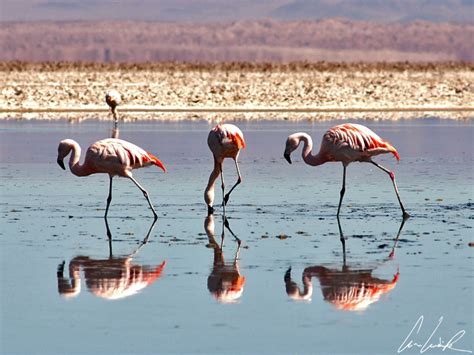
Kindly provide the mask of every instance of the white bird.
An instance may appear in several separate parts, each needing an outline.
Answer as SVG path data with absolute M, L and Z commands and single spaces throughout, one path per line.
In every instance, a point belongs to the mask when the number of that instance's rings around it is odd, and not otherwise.
M 118 127 L 118 119 L 117 106 L 120 105 L 122 100 L 119 92 L 113 89 L 112 89 L 106 93 L 105 100 L 106 102 L 110 108 L 114 119 L 114 124 L 113 129 L 112 138 L 118 138 L 119 134 Z

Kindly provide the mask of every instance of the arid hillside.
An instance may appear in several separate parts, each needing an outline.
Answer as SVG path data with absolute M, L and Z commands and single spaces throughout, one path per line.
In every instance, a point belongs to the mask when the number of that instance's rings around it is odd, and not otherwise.
M 59 19 L 63 21 L 84 20 L 88 21 L 111 20 L 158 21 L 183 21 L 202 22 L 255 20 L 268 18 L 290 20 L 317 20 L 338 17 L 343 17 L 353 20 L 388 22 L 422 20 L 437 22 L 450 22 L 473 23 L 474 2 L 470 0 L 235 0 L 229 1 L 213 0 L 52 0 L 2 0 L 0 20 L 4 22 L 21 21 L 50 21 Z
M 1 61 L 19 60 L 24 61 L 73 61 L 118 62 L 187 61 L 211 62 L 230 61 L 284 62 L 297 61 L 330 61 L 345 62 L 349 61 L 388 62 L 413 61 L 474 61 L 474 47 L 471 42 L 474 37 L 474 25 L 470 24 L 417 21 L 406 23 L 382 23 L 336 19 L 315 21 L 288 21 L 266 20 L 216 23 L 126 22 L 48 22 L 6 23 L 0 24 Z

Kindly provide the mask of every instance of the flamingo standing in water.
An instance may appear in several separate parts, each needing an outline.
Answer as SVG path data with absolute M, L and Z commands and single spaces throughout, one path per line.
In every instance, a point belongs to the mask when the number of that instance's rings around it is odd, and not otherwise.
M 106 103 L 107 103 L 111 110 L 112 115 L 114 119 L 114 124 L 112 134 L 112 138 L 118 138 L 119 136 L 118 123 L 118 116 L 116 108 L 121 102 L 121 96 L 119 92 L 113 89 L 106 93 L 105 99 Z
M 97 173 L 105 173 L 109 174 L 110 181 L 109 190 L 109 195 L 107 199 L 107 205 L 104 218 L 106 218 L 112 197 L 112 180 L 115 175 L 128 178 L 134 182 L 137 187 L 141 190 L 147 200 L 156 220 L 157 214 L 150 200 L 147 192 L 132 175 L 132 170 L 135 169 L 155 165 L 159 167 L 166 172 L 166 168 L 158 158 L 139 147 L 129 142 L 123 140 L 112 138 L 98 141 L 89 146 L 83 165 L 79 163 L 81 153 L 81 149 L 78 143 L 73 140 L 69 139 L 62 140 L 59 144 L 57 162 L 61 168 L 65 170 L 63 159 L 72 151 L 71 157 L 69 161 L 69 166 L 72 173 L 77 176 L 86 176 Z
M 214 211 L 213 207 L 214 199 L 214 188 L 215 182 L 220 174 L 223 199 L 222 205 L 225 213 L 225 205 L 227 204 L 230 195 L 237 185 L 241 183 L 242 179 L 239 168 L 238 161 L 238 157 L 241 149 L 247 147 L 242 132 L 237 126 L 230 124 L 219 124 L 212 129 L 208 136 L 208 145 L 214 157 L 214 168 L 210 175 L 208 183 L 205 192 L 205 201 L 208 207 L 208 214 L 212 214 Z M 225 158 L 233 158 L 236 167 L 238 178 L 237 182 L 236 182 L 227 194 L 225 194 L 225 188 L 223 172 L 223 162 Z
M 362 125 L 349 123 L 335 126 L 330 129 L 324 134 L 318 154 L 314 155 L 312 153 L 313 142 L 309 135 L 301 132 L 290 135 L 287 140 L 284 155 L 285 159 L 291 164 L 290 154 L 299 147 L 300 142 L 303 142 L 303 147 L 302 156 L 305 163 L 312 166 L 316 166 L 329 162 L 341 161 L 343 165 L 343 180 L 337 214 L 339 216 L 341 205 L 345 191 L 346 169 L 349 164 L 356 161 L 371 163 L 388 174 L 392 181 L 402 211 L 403 219 L 410 217 L 403 205 L 400 197 L 395 179 L 395 174 L 391 171 L 373 161 L 371 157 L 381 154 L 392 153 L 398 161 L 400 158 L 396 149 L 389 143 L 381 138 L 370 129 Z

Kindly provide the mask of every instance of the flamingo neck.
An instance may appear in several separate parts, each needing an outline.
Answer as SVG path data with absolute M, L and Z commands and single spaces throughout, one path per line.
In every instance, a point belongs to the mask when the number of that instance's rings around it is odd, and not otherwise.
M 209 179 L 205 192 L 205 200 L 207 205 L 209 206 L 213 206 L 215 191 L 214 192 L 215 186 L 215 182 L 219 176 L 220 174 L 220 164 L 214 156 L 214 166 L 213 170 L 210 175 Z
M 290 271 L 286 271 L 285 278 L 286 290 L 289 297 L 295 300 L 311 300 L 312 295 L 313 291 L 313 287 L 310 275 L 303 274 L 303 290 L 301 290 L 297 283 L 292 281 Z
M 80 269 L 80 265 L 74 259 L 70 262 L 69 269 L 69 278 L 63 276 L 63 271 L 59 272 L 58 270 L 58 290 L 61 295 L 65 297 L 70 297 L 68 298 L 76 297 L 80 293 L 81 289 Z
M 312 139 L 309 135 L 305 133 L 301 133 L 300 139 L 303 143 L 302 157 L 305 163 L 309 165 L 314 166 L 320 165 L 326 162 L 326 160 L 322 157 L 320 153 L 319 153 L 315 155 L 312 154 L 313 143 Z
M 71 150 L 72 148 L 72 153 L 69 162 L 69 166 L 72 173 L 77 176 L 86 176 L 91 174 L 90 170 L 87 168 L 86 164 L 80 164 L 79 162 L 81 154 L 81 149 L 78 143 L 74 142 L 72 145 Z

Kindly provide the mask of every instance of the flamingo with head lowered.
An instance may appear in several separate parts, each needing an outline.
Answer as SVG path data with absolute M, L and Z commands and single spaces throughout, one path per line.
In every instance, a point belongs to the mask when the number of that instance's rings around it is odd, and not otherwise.
M 367 162 L 371 163 L 388 174 L 393 184 L 402 211 L 403 219 L 410 217 L 403 206 L 395 179 L 395 174 L 391 171 L 373 161 L 371 158 L 379 154 L 392 153 L 398 161 L 400 158 L 396 149 L 389 143 L 381 138 L 371 130 L 363 125 L 347 123 L 335 126 L 328 130 L 323 136 L 319 152 L 316 156 L 312 154 L 313 143 L 311 137 L 305 133 L 295 133 L 289 136 L 286 142 L 284 154 L 285 159 L 291 164 L 290 154 L 298 148 L 299 144 L 303 141 L 303 147 L 302 156 L 305 163 L 312 166 L 316 166 L 329 162 L 342 162 L 343 168 L 343 181 L 337 213 L 339 215 L 342 202 L 345 191 L 346 169 L 349 164 L 353 162 Z
M 214 161 L 214 167 L 209 178 L 208 184 L 205 190 L 205 201 L 208 207 L 208 214 L 212 214 L 214 210 L 213 207 L 215 193 L 214 188 L 215 182 L 220 174 L 221 178 L 221 185 L 223 197 L 222 205 L 225 213 L 225 207 L 229 199 L 231 193 L 242 180 L 238 163 L 238 157 L 241 149 L 247 147 L 242 132 L 237 126 L 230 124 L 219 124 L 212 129 L 208 136 L 208 145 L 213 155 Z M 223 172 L 223 162 L 225 158 L 233 158 L 236 167 L 238 178 L 237 182 L 236 182 L 226 195 Z
M 64 171 L 65 168 L 63 160 L 72 152 L 69 162 L 69 166 L 72 173 L 77 176 L 86 176 L 97 173 L 105 173 L 109 174 L 110 181 L 109 190 L 109 195 L 107 199 L 107 205 L 104 218 L 106 219 L 112 197 L 112 180 L 114 176 L 119 176 L 128 178 L 134 182 L 137 187 L 141 190 L 154 214 L 154 218 L 157 219 L 157 214 L 150 200 L 148 193 L 138 182 L 132 175 L 132 170 L 135 169 L 155 165 L 159 167 L 166 172 L 166 168 L 160 160 L 150 153 L 131 143 L 123 140 L 112 138 L 97 141 L 88 147 L 83 165 L 79 163 L 81 153 L 81 149 L 78 143 L 71 139 L 62 140 L 59 144 L 57 162 Z

